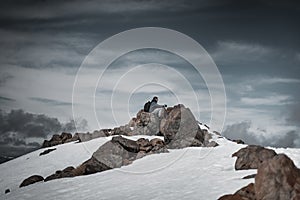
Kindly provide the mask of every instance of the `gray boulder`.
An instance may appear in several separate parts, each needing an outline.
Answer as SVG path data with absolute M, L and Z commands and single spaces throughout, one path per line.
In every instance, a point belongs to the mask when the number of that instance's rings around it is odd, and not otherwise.
M 126 142 L 122 141 L 123 142 L 123 146 L 119 143 L 120 139 L 117 140 L 112 140 L 108 142 L 101 146 L 98 150 L 93 153 L 93 158 L 97 160 L 100 163 L 110 168 L 117 168 L 121 167 L 124 163 L 125 160 L 134 160 L 136 156 L 136 152 L 135 151 L 131 152 L 129 150 L 133 147 L 124 148 Z M 130 143 L 132 142 L 128 142 L 126 143 Z
M 204 146 L 205 140 L 205 133 L 199 128 L 198 123 L 190 110 L 182 105 L 174 106 L 172 110 L 170 110 L 166 118 L 161 120 L 160 128 L 162 135 L 163 133 L 165 143 L 167 144 L 167 148 L 173 149 L 182 148 L 193 146 Z

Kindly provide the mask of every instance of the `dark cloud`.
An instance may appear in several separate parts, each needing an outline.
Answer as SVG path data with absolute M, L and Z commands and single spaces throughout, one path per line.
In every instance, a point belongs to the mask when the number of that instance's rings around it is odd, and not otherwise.
M 225 130 L 222 134 L 226 137 L 230 139 L 240 139 L 244 141 L 245 143 L 250 144 L 260 145 L 264 146 L 281 147 L 285 148 L 289 147 L 294 148 L 299 148 L 300 146 L 300 133 L 296 131 L 297 130 L 283 132 L 279 135 L 277 134 L 267 133 L 266 130 L 257 129 L 251 130 L 251 125 L 252 125 L 250 121 L 246 121 L 242 122 L 227 126 Z
M 31 99 L 30 97 L 31 100 L 44 103 L 52 106 L 70 106 L 73 104 L 69 102 L 67 102 L 59 101 L 51 99 L 43 98 L 32 97 Z
M 13 99 L 6 97 L 0 96 L 0 102 L 1 100 L 4 101 L 15 101 L 15 99 Z
M 54 134 L 59 134 L 63 131 L 70 132 L 76 131 L 75 123 L 73 119 L 66 123 L 62 123 L 56 118 L 49 117 L 45 115 L 41 114 L 35 114 L 26 112 L 22 110 L 11 110 L 8 114 L 0 110 L 0 148 L 4 150 L 1 152 L 1 156 L 19 156 L 33 149 L 40 147 L 42 141 L 47 138 Z M 87 122 L 85 119 L 80 121 L 76 122 L 78 128 L 83 130 L 87 128 Z

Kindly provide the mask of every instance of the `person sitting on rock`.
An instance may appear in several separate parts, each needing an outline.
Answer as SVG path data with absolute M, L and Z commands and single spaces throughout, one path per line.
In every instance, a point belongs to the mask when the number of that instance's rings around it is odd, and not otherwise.
M 150 112 L 156 115 L 160 118 L 162 118 L 166 116 L 166 112 L 165 107 L 167 107 L 166 103 L 165 105 L 159 105 L 158 102 L 158 97 L 156 96 L 154 96 L 151 102 L 150 108 L 149 111 Z

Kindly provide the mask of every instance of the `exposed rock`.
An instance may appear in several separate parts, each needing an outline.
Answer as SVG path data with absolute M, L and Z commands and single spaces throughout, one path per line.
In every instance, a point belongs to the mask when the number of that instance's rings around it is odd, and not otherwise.
M 145 151 L 142 151 L 138 152 L 138 153 L 136 157 L 136 159 L 139 159 L 147 155 L 147 152 Z M 151 146 L 151 148 L 152 148 L 152 147 Z
M 47 177 L 46 177 L 44 181 L 46 182 L 51 180 L 56 179 L 68 177 L 74 177 L 75 175 L 74 170 L 75 168 L 71 166 L 69 167 L 68 167 L 61 171 L 61 170 L 56 171 L 55 173 Z
M 136 141 L 137 143 L 140 147 L 140 148 L 143 147 L 147 147 L 151 145 L 149 139 L 141 138 L 140 138 Z
M 118 141 L 112 141 L 114 140 L 110 141 L 101 146 L 97 151 L 93 153 L 93 158 L 94 158 L 100 163 L 110 168 L 118 168 L 122 166 L 123 164 L 124 159 L 133 160 L 135 159 L 136 153 L 134 152 L 130 152 L 121 145 Z
M 241 179 L 248 179 L 255 178 L 256 174 L 253 174 L 245 176 Z
M 287 199 L 300 200 L 300 169 L 297 168 L 289 157 L 283 154 L 279 154 L 270 159 L 265 161 L 259 166 L 255 180 L 255 186 L 256 196 L 258 200 L 262 199 L 266 200 L 281 199 Z
M 189 147 L 190 146 L 203 146 L 205 142 L 205 133 L 199 128 L 198 124 L 191 111 L 187 108 L 182 105 L 178 105 L 173 107 L 173 108 L 168 114 L 166 118 L 161 120 L 160 131 L 164 136 L 164 140 L 167 145 L 167 147 L 172 149 Z
M 137 142 L 135 141 L 124 138 L 121 136 L 116 136 L 118 137 L 113 137 L 111 141 L 113 142 L 117 142 L 118 143 L 125 149 L 130 152 L 137 153 L 139 150 L 139 146 Z
M 43 181 L 44 179 L 42 176 L 38 175 L 35 175 L 31 176 L 27 178 L 21 183 L 19 187 L 22 187 L 27 186 L 31 184 L 33 184 L 37 182 Z
M 251 200 L 272 200 L 276 199 L 281 200 L 300 200 L 300 171 L 289 157 L 283 154 L 278 154 L 269 159 L 265 159 L 258 167 L 257 174 L 251 175 L 249 176 L 255 176 L 255 182 L 241 189 L 232 195 L 226 195 L 220 198 L 220 200 L 246 199 Z
M 159 126 L 160 128 L 160 119 L 155 115 L 153 113 L 145 112 L 142 110 L 141 110 L 137 113 L 137 117 L 132 119 L 129 123 L 129 128 L 130 126 L 133 130 L 131 132 L 132 135 L 157 135 L 160 131 Z
M 164 141 L 158 138 L 155 138 L 150 141 L 147 139 L 141 138 L 136 141 L 131 140 L 124 138 L 121 136 L 113 137 L 111 141 L 109 141 L 103 145 L 95 152 L 94 152 L 92 157 L 86 161 L 76 168 L 72 167 L 69 167 L 63 170 L 59 170 L 45 179 L 45 182 L 55 179 L 67 177 L 71 177 L 96 173 L 115 168 L 118 168 L 122 166 L 131 164 L 135 160 L 143 157 L 150 154 L 157 153 L 163 153 L 169 151 L 166 149 Z
M 151 153 L 167 153 L 168 151 L 164 142 L 164 141 L 158 138 L 155 138 L 151 140 L 150 143 L 152 147 L 150 154 Z
M 235 193 L 236 194 L 230 195 L 225 195 L 219 198 L 219 200 L 256 200 L 255 196 L 255 192 L 254 185 L 255 184 L 251 183 L 245 187 L 242 188 Z
M 234 140 L 230 140 L 238 144 L 245 144 L 245 142 L 243 140 L 239 139 L 232 139 Z
M 133 134 L 131 133 L 132 131 L 128 125 L 124 125 L 126 126 L 122 126 L 115 128 L 111 131 L 111 135 L 122 135 L 129 136 Z
M 207 147 L 216 147 L 220 145 L 216 142 L 214 141 L 213 141 L 209 142 L 206 146 Z
M 110 136 L 111 134 L 111 130 L 109 129 L 102 129 L 100 130 L 96 130 L 92 133 L 77 133 L 78 137 L 79 138 L 81 142 L 85 142 L 96 138 Z
M 57 149 L 55 148 L 51 148 L 53 149 L 48 149 L 40 153 L 39 156 L 45 155 Z
M 10 189 L 6 189 L 5 191 L 5 195 L 6 194 L 10 193 Z
M 235 169 L 237 170 L 252 169 L 257 169 L 261 163 L 265 160 L 269 159 L 275 156 L 276 154 L 277 153 L 273 150 L 269 149 L 259 146 L 254 145 L 250 145 L 246 147 L 241 149 L 233 154 L 232 157 L 236 156 L 237 158 L 235 165 Z
M 108 170 L 113 168 L 111 168 L 104 164 L 98 161 L 96 158 L 93 157 L 88 160 L 75 169 L 73 171 L 74 176 L 86 175 L 91 174 Z
M 49 147 L 61 144 L 72 141 L 76 141 L 74 140 L 72 140 L 72 134 L 70 133 L 66 133 L 64 132 L 60 135 L 56 134 L 55 133 L 49 141 L 48 140 L 44 140 L 43 145 L 42 143 L 42 148 Z

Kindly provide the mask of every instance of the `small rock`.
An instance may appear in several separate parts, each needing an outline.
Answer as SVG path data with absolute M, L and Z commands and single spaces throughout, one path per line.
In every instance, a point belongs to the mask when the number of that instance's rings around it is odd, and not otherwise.
M 38 175 L 35 175 L 31 176 L 27 178 L 21 183 L 19 187 L 22 187 L 27 186 L 31 184 L 33 184 L 37 182 L 43 181 L 44 179 L 42 176 Z
M 234 142 L 238 144 L 245 144 L 245 142 L 243 140 L 239 139 L 235 140 L 231 140 Z
M 39 154 L 39 156 L 45 155 L 57 149 L 55 148 L 51 149 L 48 149 Z

